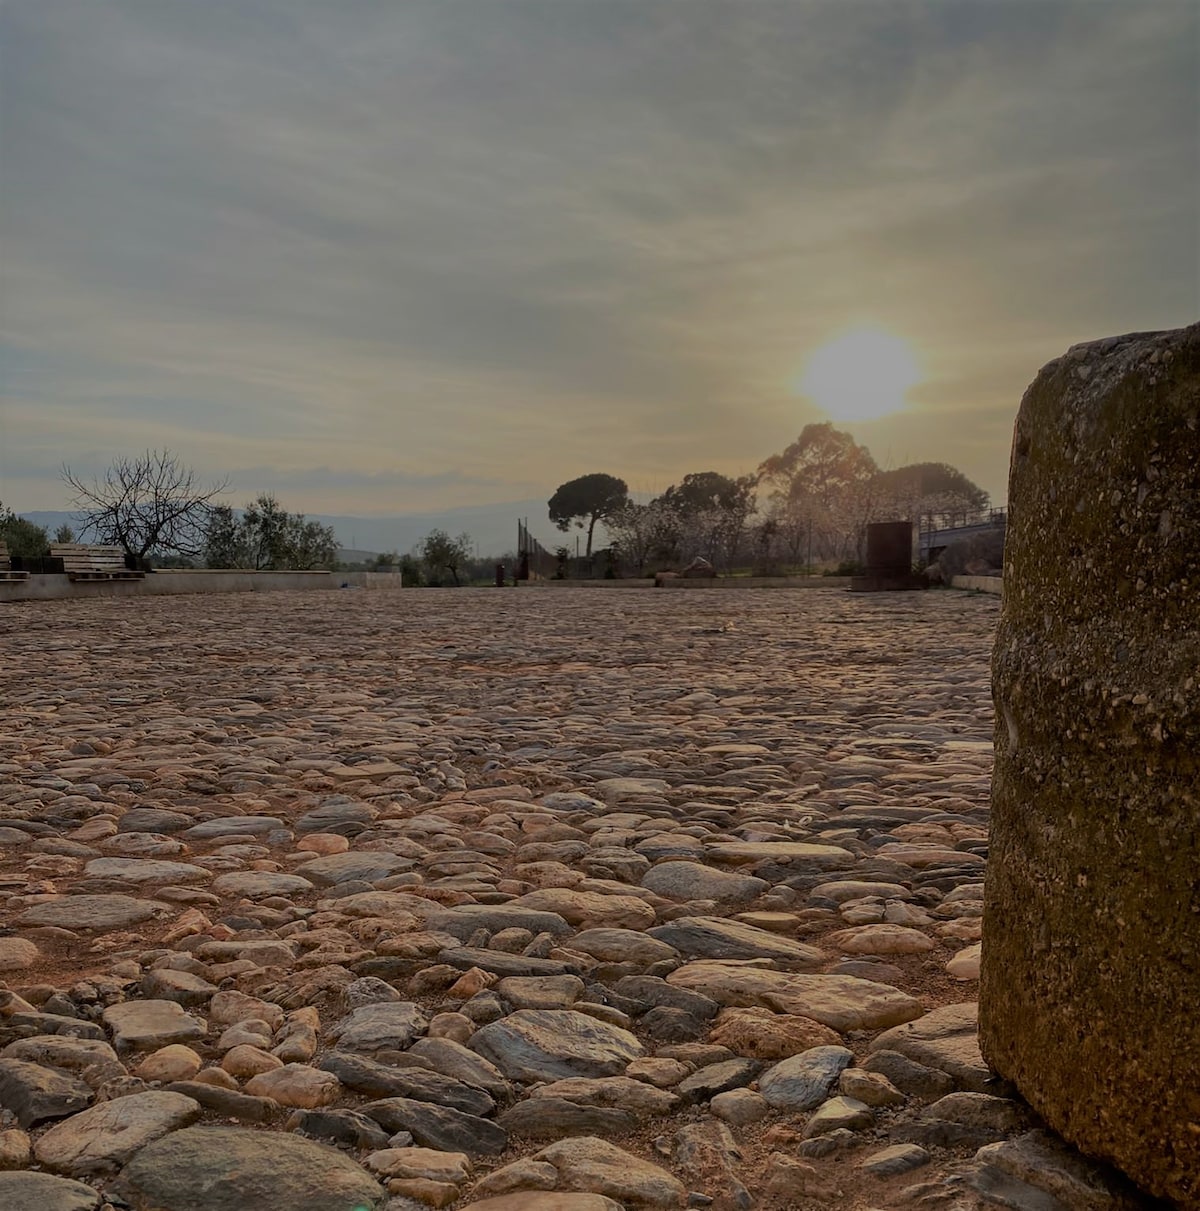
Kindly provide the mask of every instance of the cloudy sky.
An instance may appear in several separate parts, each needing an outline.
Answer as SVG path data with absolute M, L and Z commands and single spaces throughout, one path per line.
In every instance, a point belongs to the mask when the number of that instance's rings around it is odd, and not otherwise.
M 236 499 L 267 488 L 303 512 L 382 514 L 536 497 L 578 473 L 609 470 L 641 490 L 660 489 L 690 470 L 748 471 L 824 414 L 799 388 L 808 357 L 849 328 L 871 324 L 908 341 L 922 369 L 903 414 L 850 427 L 884 466 L 925 459 L 954 462 L 1002 501 L 1014 408 L 1037 368 L 1075 341 L 1131 330 L 1178 326 L 1200 317 L 1200 7 L 1190 0 L 952 0 L 8 0 L 0 12 L 0 227 L 5 277 L 0 304 L 0 498 L 20 510 L 66 508 L 58 466 L 100 471 L 116 453 L 168 445 L 209 477 L 229 476 Z

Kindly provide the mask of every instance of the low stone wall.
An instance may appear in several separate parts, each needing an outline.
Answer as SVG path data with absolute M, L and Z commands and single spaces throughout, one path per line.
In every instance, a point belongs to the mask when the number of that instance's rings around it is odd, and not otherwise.
M 398 573 L 358 572 L 346 572 L 342 573 L 333 573 L 334 587 L 346 586 L 371 590 L 396 591 L 404 587 L 402 575 Z
M 1000 596 L 1003 589 L 1003 578 L 998 576 L 971 576 L 965 575 L 952 578 L 951 585 L 954 589 L 978 591 Z
M 637 589 L 654 587 L 653 578 L 601 579 L 551 579 L 547 578 L 527 582 L 520 587 L 535 587 L 568 588 L 572 587 Z
M 0 602 L 28 600 L 52 600 L 82 598 L 134 597 L 156 595 L 334 589 L 344 582 L 335 574 L 322 571 L 278 572 L 187 570 L 151 572 L 139 580 L 94 581 L 71 581 L 63 574 L 32 574 L 23 581 L 0 582 Z
M 674 589 L 739 589 L 751 588 L 842 589 L 850 587 L 851 577 L 842 577 L 815 576 L 811 577 L 751 577 L 675 578 L 662 581 L 659 587 Z
M 73 582 L 61 574 L 32 574 L 24 581 L 0 582 L 0 604 L 9 601 L 210 593 L 351 589 L 395 592 L 407 587 L 398 573 L 305 571 L 285 572 L 218 570 L 171 570 L 148 573 L 143 580 Z M 844 589 L 851 583 L 848 577 L 719 577 L 708 579 L 674 579 L 663 582 L 662 588 L 745 590 L 749 588 Z M 651 578 L 577 580 L 532 580 L 520 588 L 572 588 L 647 589 L 657 587 Z
M 529 582 L 528 587 L 632 589 L 644 589 L 658 587 L 692 589 L 734 589 L 757 588 L 844 589 L 850 585 L 850 577 L 737 577 L 689 578 L 677 577 L 657 582 L 651 577 L 610 579 L 548 579 Z

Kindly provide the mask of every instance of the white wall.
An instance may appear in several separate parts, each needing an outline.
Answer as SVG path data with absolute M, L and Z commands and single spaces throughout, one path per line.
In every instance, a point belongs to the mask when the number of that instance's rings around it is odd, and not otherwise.
M 335 589 L 343 582 L 334 574 L 320 571 L 282 572 L 170 570 L 148 573 L 143 579 L 107 581 L 71 581 L 63 574 L 32 574 L 24 581 L 0 581 L 0 601 L 67 599 L 180 594 Z
M 979 591 L 995 595 L 1002 595 L 1003 577 L 981 576 L 958 576 L 951 579 L 952 588 Z

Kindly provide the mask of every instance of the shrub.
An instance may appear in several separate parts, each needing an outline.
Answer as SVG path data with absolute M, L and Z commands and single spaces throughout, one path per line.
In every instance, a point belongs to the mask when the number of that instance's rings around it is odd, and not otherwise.
M 948 583 L 953 577 L 961 575 L 999 575 L 1003 567 L 1005 530 L 1001 528 L 993 530 L 957 541 L 946 548 L 930 570 L 936 569 L 941 579 Z
M 862 574 L 863 570 L 863 565 L 859 562 L 855 560 L 844 560 L 834 568 L 825 570 L 822 574 L 826 576 L 834 576 L 839 577 L 856 576 Z

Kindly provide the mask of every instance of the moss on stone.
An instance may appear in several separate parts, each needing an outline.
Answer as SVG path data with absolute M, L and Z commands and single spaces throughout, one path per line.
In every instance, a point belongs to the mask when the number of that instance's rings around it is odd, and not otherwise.
M 1147 1190 L 1189 1207 L 1200 1203 L 1200 960 L 1200 346 L 1200 325 L 1170 332 L 1141 334 L 1076 347 L 1043 369 L 1024 396 L 1016 426 L 1011 470 L 1004 606 L 992 660 L 998 726 L 981 980 L 981 1044 L 990 1063 L 1015 1084 L 1049 1124 L 1086 1152 L 1113 1161 Z

